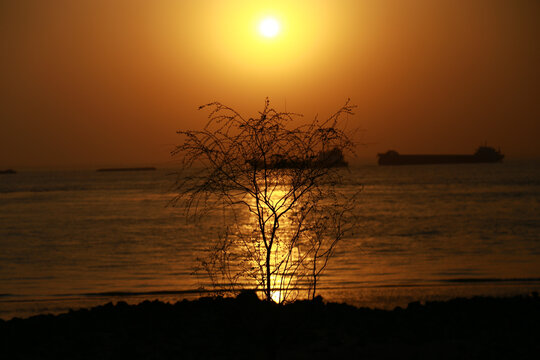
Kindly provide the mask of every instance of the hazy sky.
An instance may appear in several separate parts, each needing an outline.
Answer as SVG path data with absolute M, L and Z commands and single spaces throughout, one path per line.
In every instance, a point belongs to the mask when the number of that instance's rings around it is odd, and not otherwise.
M 276 108 L 308 115 L 328 116 L 350 97 L 358 106 L 357 115 L 348 119 L 348 128 L 363 128 L 359 156 L 375 160 L 375 154 L 392 148 L 404 153 L 471 153 L 483 142 L 500 147 L 508 158 L 540 156 L 540 0 L 364 0 L 300 1 L 60 0 L 0 0 L 0 168 L 154 164 L 161 166 L 170 165 L 169 151 L 180 140 L 175 130 L 200 128 L 206 121 L 206 114 L 197 110 L 198 105 L 218 100 L 248 115 L 260 109 L 267 95 Z M 275 39 L 266 39 L 257 34 L 257 22 L 270 14 L 282 23 L 282 32 Z

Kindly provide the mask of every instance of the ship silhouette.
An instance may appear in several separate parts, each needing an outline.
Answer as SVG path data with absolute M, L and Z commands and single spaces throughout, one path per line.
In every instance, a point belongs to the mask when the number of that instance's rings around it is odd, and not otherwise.
M 446 164 L 469 163 L 490 163 L 501 162 L 504 156 L 500 151 L 488 146 L 480 146 L 474 154 L 470 155 L 448 155 L 426 154 L 409 154 L 403 155 L 394 150 L 390 150 L 385 153 L 378 153 L 378 165 L 409 165 L 432 164 Z

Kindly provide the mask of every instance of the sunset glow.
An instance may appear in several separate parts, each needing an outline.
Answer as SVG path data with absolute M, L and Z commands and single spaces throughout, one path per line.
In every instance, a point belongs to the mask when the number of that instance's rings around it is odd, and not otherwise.
M 280 25 L 278 21 L 274 18 L 269 17 L 269 18 L 263 19 L 259 25 L 259 31 L 261 35 L 268 38 L 272 38 L 279 34 L 280 30 Z
M 483 353 L 499 359 L 538 353 L 540 334 L 540 161 L 540 0 L 374 0 L 194 0 L 0 0 L 0 335 L 0 359 L 79 358 L 83 354 L 103 358 L 353 358 L 470 358 Z
M 374 144 L 360 148 L 358 156 L 374 163 L 376 154 L 393 148 L 406 153 L 470 153 L 484 140 L 514 156 L 540 156 L 536 135 L 539 131 L 537 96 L 539 82 L 536 75 L 537 1 L 521 6 L 485 0 L 466 2 L 415 0 L 410 2 L 380 1 L 270 1 L 218 0 L 138 2 L 119 0 L 114 2 L 81 0 L 64 9 L 60 2 L 30 1 L 29 9 L 22 12 L 16 0 L 7 0 L 10 5 L 2 8 L 3 19 L 1 39 L 3 59 L 3 117 L 0 158 L 3 168 L 137 164 L 165 163 L 170 159 L 167 144 L 175 143 L 176 129 L 201 127 L 197 106 L 210 101 L 222 101 L 246 113 L 257 110 L 261 99 L 268 96 L 280 110 L 293 109 L 308 118 L 331 110 L 349 96 L 362 110 L 349 126 L 365 128 L 364 143 Z

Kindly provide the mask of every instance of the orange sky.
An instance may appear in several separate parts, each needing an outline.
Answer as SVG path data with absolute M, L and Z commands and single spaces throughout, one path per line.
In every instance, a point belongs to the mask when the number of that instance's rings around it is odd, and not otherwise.
M 335 111 L 349 96 L 360 108 L 347 126 L 363 128 L 359 156 L 375 161 L 375 154 L 392 148 L 404 153 L 471 153 L 483 142 L 500 147 L 508 158 L 540 156 L 540 21 L 540 0 L 378 0 L 289 1 L 67 0 L 4 0 L 0 2 L 0 120 L 0 168 L 49 167 L 81 167 L 147 164 L 162 166 L 171 165 L 169 151 L 179 140 L 175 130 L 199 128 L 206 121 L 205 114 L 197 111 L 198 105 L 218 100 L 248 115 L 261 108 L 267 95 L 278 109 L 323 116 Z M 264 39 L 255 32 L 258 19 L 270 14 L 282 21 L 282 33 L 273 40 Z

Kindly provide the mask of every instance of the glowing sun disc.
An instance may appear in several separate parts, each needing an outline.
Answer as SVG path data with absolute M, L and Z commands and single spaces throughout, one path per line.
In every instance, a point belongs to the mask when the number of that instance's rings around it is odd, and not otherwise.
M 259 25 L 259 32 L 264 36 L 270 38 L 274 37 L 278 34 L 280 30 L 280 26 L 279 22 L 275 19 L 273 18 L 267 18 L 263 20 L 262 20 Z

